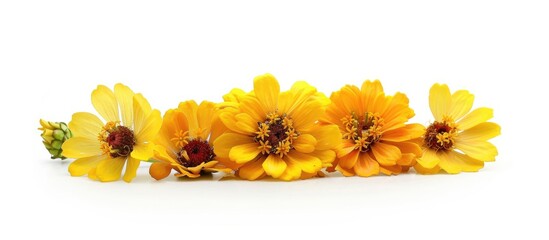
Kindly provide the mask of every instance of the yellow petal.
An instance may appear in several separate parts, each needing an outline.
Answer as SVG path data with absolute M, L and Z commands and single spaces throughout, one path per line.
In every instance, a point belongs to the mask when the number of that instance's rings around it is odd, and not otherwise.
M 331 163 L 336 159 L 336 155 L 335 151 L 331 150 L 317 150 L 312 153 L 312 155 L 319 159 L 322 163 L 323 168 L 324 167 L 328 167 L 332 165 Z
M 94 156 L 82 158 L 80 158 L 76 160 L 69 165 L 68 171 L 70 172 L 71 176 L 81 176 L 86 174 L 93 168 L 97 167 L 100 161 L 101 161 L 108 158 L 108 156 L 106 155 L 98 155 Z
M 93 156 L 100 155 L 103 153 L 100 147 L 99 141 L 97 139 L 93 139 L 81 137 L 73 137 L 64 142 L 62 146 L 63 151 L 63 155 L 69 158 L 80 158 Z
M 414 164 L 414 160 L 416 159 L 416 155 L 415 155 L 411 153 L 403 153 L 401 159 L 400 159 L 397 161 L 397 165 L 404 166 L 410 166 Z
M 358 160 L 359 152 L 358 150 L 353 150 L 355 151 L 352 151 L 348 154 L 344 156 L 339 158 L 338 166 L 339 165 L 346 169 L 352 169 Z
M 249 115 L 245 113 L 239 113 L 241 114 L 236 114 L 235 117 L 237 121 L 236 124 L 237 127 L 245 132 L 249 132 L 252 133 L 256 131 L 258 131 L 258 126 L 257 121 L 256 121 Z
M 375 160 L 380 164 L 386 166 L 390 166 L 395 165 L 397 161 L 401 158 L 401 153 L 399 148 L 395 146 L 388 144 L 380 142 L 376 142 L 372 147 L 372 152 L 375 157 Z
M 246 94 L 243 90 L 238 88 L 234 88 L 228 93 L 224 95 L 223 96 L 224 101 L 227 102 L 236 102 L 236 103 L 240 102 L 240 98 Z
M 313 96 L 316 94 L 316 89 L 307 83 L 303 81 L 296 81 L 293 85 L 290 91 L 279 93 L 279 111 L 290 115 L 297 109 L 301 107 L 302 104 L 312 98 L 317 98 Z
M 93 114 L 85 112 L 79 112 L 72 115 L 72 119 L 69 123 L 69 128 L 72 132 L 74 137 L 82 137 L 92 139 L 96 139 L 101 131 L 104 125 L 102 121 L 98 117 Z
M 92 93 L 92 103 L 97 112 L 107 121 L 111 121 L 115 122 L 120 120 L 119 115 L 118 104 L 115 96 L 113 92 L 107 87 L 102 85 L 98 85 L 98 86 Z
M 438 164 L 439 167 L 448 173 L 453 174 L 455 174 L 461 172 L 461 164 L 455 160 L 453 156 L 453 152 L 448 153 L 446 152 L 440 152 L 438 155 L 440 159 L 440 161 Z
M 245 131 L 240 129 L 236 124 L 237 121 L 235 117 L 235 113 L 231 112 L 226 112 L 226 111 L 220 113 L 219 117 L 223 124 L 225 126 L 232 131 L 237 133 L 244 134 L 253 134 L 253 132 L 251 132 Z
M 259 178 L 265 174 L 264 170 L 262 165 L 265 159 L 261 158 L 253 161 L 248 162 L 242 166 L 241 166 L 237 172 L 238 176 L 244 179 L 251 180 L 255 180 Z
M 501 130 L 500 126 L 494 123 L 490 122 L 484 122 L 479 124 L 460 133 L 457 138 L 459 142 L 463 142 L 466 144 L 471 141 L 485 141 L 495 137 L 501 134 Z
M 317 141 L 312 135 L 308 134 L 302 134 L 293 142 L 292 146 L 298 151 L 304 153 L 310 153 L 314 151 L 317 143 Z
M 311 173 L 315 173 L 319 171 L 322 167 L 322 163 L 320 159 L 315 156 L 310 154 L 306 154 L 295 151 L 291 151 L 287 156 L 288 158 L 288 162 L 290 162 L 298 167 L 304 172 Z
M 229 156 L 230 150 L 235 146 L 236 146 L 249 143 L 253 143 L 253 141 L 252 137 L 246 136 L 241 134 L 233 133 L 224 133 L 214 141 L 214 151 L 216 155 L 224 158 L 228 158 Z
M 431 169 L 429 168 L 434 168 L 440 161 L 440 157 L 438 156 L 436 151 L 430 149 L 426 149 L 422 156 L 416 160 L 424 168 Z
M 498 154 L 497 148 L 492 144 L 488 142 L 484 141 L 471 141 L 464 143 L 457 140 L 455 144 L 455 147 L 460 150 L 467 155 L 473 158 L 484 162 L 489 161 L 495 161 L 495 158 Z
M 430 90 L 429 97 L 429 103 L 431 111 L 436 121 L 442 121 L 444 116 L 447 116 L 451 106 L 451 97 L 449 87 L 445 84 L 441 84 L 443 85 L 437 83 L 432 86 Z
M 284 171 L 285 171 L 287 166 L 286 162 L 277 155 L 273 154 L 269 154 L 263 163 L 262 166 L 266 173 L 274 178 L 277 178 L 281 176 Z
M 478 108 L 474 110 L 457 122 L 457 127 L 461 130 L 466 130 L 479 124 L 487 121 L 493 117 L 493 110 L 489 108 L 481 107 L 483 108 Z
M 258 147 L 258 143 L 247 143 L 245 144 L 237 145 L 232 148 L 229 153 L 229 156 L 231 160 L 237 163 L 245 163 L 252 160 L 257 157 L 257 156 L 261 151 Z
M 353 169 L 358 176 L 366 177 L 375 175 L 379 174 L 379 164 L 368 155 L 370 154 L 365 153 L 361 153 L 358 158 L 358 160 L 354 166 Z
M 183 112 L 186 117 L 188 121 L 188 127 L 190 131 L 197 131 L 195 130 L 199 128 L 198 118 L 197 120 L 198 110 L 198 104 L 193 100 L 188 100 L 190 101 L 181 102 L 178 107 L 179 110 Z
M 202 101 L 198 107 L 197 118 L 198 124 L 202 132 L 200 136 L 202 139 L 207 139 L 212 127 L 212 123 L 215 115 L 215 104 L 212 102 L 206 101 Z
M 278 178 L 282 180 L 289 181 L 299 179 L 302 175 L 302 171 L 300 167 L 296 164 L 291 161 L 287 161 L 289 162 L 286 162 L 287 166 L 285 172 Z
M 378 94 L 383 94 L 383 89 L 382 85 L 379 80 L 371 81 L 367 80 L 365 81 L 364 81 L 361 87 L 361 93 L 363 98 L 364 106 L 369 106 L 371 101 L 375 100 L 376 96 L 378 96 Z
M 128 183 L 132 181 L 135 177 L 139 166 L 141 161 L 137 159 L 130 157 L 127 159 L 127 163 L 124 176 L 123 175 L 123 180 Z
M 315 150 L 325 150 L 336 149 L 336 147 L 340 145 L 342 141 L 342 137 L 341 133 L 336 125 L 323 125 L 325 126 L 320 126 L 316 129 L 309 132 L 317 140 L 317 144 L 315 146 Z
M 261 104 L 262 108 L 263 108 L 264 112 L 268 113 L 277 111 L 278 101 L 278 96 L 280 92 L 280 87 L 277 80 L 273 75 L 269 74 L 266 74 L 258 76 L 254 79 L 254 91 L 257 98 Z
M 399 165 L 394 165 L 392 166 L 380 166 L 380 172 L 384 174 L 384 175 L 388 175 L 388 176 L 392 175 L 396 175 L 400 174 L 403 170 L 403 167 Z
M 148 102 L 141 94 L 135 94 L 133 97 L 133 118 L 134 124 L 133 129 L 135 133 L 140 132 L 147 123 L 146 121 L 150 114 L 152 110 L 149 103 Z
M 421 166 L 423 165 L 417 164 L 414 166 L 415 171 L 420 174 L 436 174 L 440 172 L 440 167 L 438 166 L 436 166 L 432 168 L 426 168 Z
M 343 168 L 339 165 L 338 165 L 334 168 L 341 173 L 343 173 L 341 174 L 347 177 L 354 176 L 355 176 L 355 174 L 354 169 L 347 169 Z
M 148 160 L 153 157 L 154 153 L 153 151 L 154 147 L 154 144 L 150 143 L 138 143 L 138 144 L 134 146 L 133 150 L 131 153 L 131 157 L 132 157 L 139 160 Z
M 467 172 L 476 172 L 484 167 L 484 162 L 474 159 L 466 155 L 460 153 L 454 152 L 453 157 L 454 157 L 454 161 L 456 161 L 460 162 L 461 166 L 461 170 Z
M 136 139 L 138 143 L 149 142 L 151 141 L 157 136 L 160 129 L 162 125 L 162 119 L 159 111 L 155 109 L 149 115 L 146 119 L 144 123 L 141 124 L 142 128 L 138 130 L 136 130 Z
M 119 83 L 115 85 L 114 89 L 114 93 L 116 97 L 116 99 L 119 105 L 121 114 L 122 116 L 122 121 L 124 126 L 132 126 L 133 124 L 133 97 L 135 94 L 130 88 L 122 84 Z
M 261 103 L 259 101 L 255 96 L 248 95 L 244 97 L 243 97 L 240 104 L 240 108 L 241 112 L 247 113 L 249 115 L 255 120 L 258 122 L 263 122 L 266 118 L 267 114 L 271 112 L 266 112 L 263 108 Z
M 451 107 L 448 112 L 451 119 L 456 120 L 460 119 L 462 117 L 471 110 L 474 100 L 474 95 L 469 93 L 467 90 L 460 90 L 451 95 L 451 101 L 452 99 Z
M 167 164 L 163 162 L 155 162 L 149 166 L 149 173 L 154 179 L 159 180 L 166 178 L 171 172 L 172 168 L 170 164 Z
M 425 133 L 425 128 L 423 125 L 419 124 L 407 124 L 405 127 L 399 128 L 384 132 L 381 139 L 385 141 L 398 142 L 400 142 L 420 137 L 421 136 Z
M 405 142 L 392 143 L 392 144 L 400 149 L 402 154 L 409 153 L 413 154 L 419 157 L 423 154 L 421 147 L 415 142 L 411 141 L 407 141 Z
M 103 182 L 114 181 L 120 179 L 121 173 L 126 159 L 121 157 L 119 158 L 112 158 L 106 159 L 100 162 L 97 167 L 96 170 L 96 175 L 99 180 Z
M 324 110 L 320 101 L 308 101 L 290 115 L 294 122 L 294 127 L 299 131 L 303 131 L 309 129 L 315 125 L 320 119 L 324 113 Z

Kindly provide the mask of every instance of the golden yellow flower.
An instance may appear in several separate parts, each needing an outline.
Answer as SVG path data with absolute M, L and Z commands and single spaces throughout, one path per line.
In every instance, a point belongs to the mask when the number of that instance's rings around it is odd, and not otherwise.
M 430 108 L 435 120 L 427 129 L 423 138 L 423 156 L 416 161 L 420 164 L 415 166 L 416 170 L 421 173 L 436 173 L 441 169 L 448 173 L 458 173 L 462 171 L 471 172 L 477 171 L 483 167 L 485 162 L 490 161 L 494 161 L 498 153 L 496 147 L 487 140 L 500 135 L 500 126 L 495 123 L 486 122 L 493 117 L 493 113 L 492 109 L 483 107 L 470 111 L 473 105 L 474 96 L 466 90 L 459 90 L 452 94 L 447 85 L 435 84 L 430 88 L 429 102 Z
M 403 93 L 397 93 L 393 96 L 385 95 L 381 83 L 377 81 L 365 81 L 360 89 L 351 85 L 344 86 L 341 90 L 333 93 L 330 98 L 332 102 L 328 107 L 326 117 L 323 121 L 337 125 L 342 133 L 343 141 L 341 149 L 338 151 L 335 169 L 339 171 L 346 176 L 352 176 L 357 175 L 365 177 L 379 174 L 381 172 L 388 175 L 395 174 L 405 171 L 415 163 L 416 155 L 421 155 L 421 148 L 412 140 L 418 138 L 424 133 L 424 127 L 419 124 L 405 124 L 415 114 L 408 105 L 408 98 Z M 330 171 L 335 170 L 331 167 Z
M 335 157 L 334 148 L 340 144 L 342 138 L 336 125 L 322 125 L 317 121 L 323 116 L 329 100 L 306 82 L 296 82 L 289 91 L 281 92 L 278 82 L 271 74 L 265 74 L 254 79 L 254 91 L 246 95 L 242 90 L 234 90 L 223 98 L 234 108 L 228 107 L 219 115 L 222 121 L 230 131 L 223 134 L 214 141 L 214 150 L 216 155 L 232 161 L 239 177 L 250 180 L 261 178 L 267 175 L 277 179 L 292 180 L 317 176 L 322 168 L 330 166 Z
M 224 131 L 224 127 L 219 119 L 213 102 L 204 101 L 199 105 L 194 101 L 187 101 L 179 104 L 177 109 L 168 110 L 164 116 L 162 126 L 159 134 L 155 141 L 156 145 L 155 150 L 155 159 L 160 161 L 152 164 L 149 170 L 151 176 L 158 180 L 162 179 L 168 176 L 173 168 L 178 173 L 174 176 L 195 178 L 200 176 L 203 172 L 232 172 L 232 170 L 219 163 L 218 158 L 214 154 L 212 142 Z
M 77 159 L 69 165 L 69 171 L 72 176 L 81 176 L 87 174 L 90 178 L 102 181 L 114 181 L 119 179 L 123 168 L 127 161 L 126 168 L 123 178 L 128 183 L 136 176 L 136 172 L 141 160 L 149 160 L 153 155 L 153 145 L 151 141 L 157 134 L 162 124 L 162 119 L 158 110 L 153 110 L 146 99 L 140 94 L 136 94 L 127 86 L 120 84 L 116 84 L 113 91 L 101 84 L 92 93 L 92 104 L 106 122 L 104 122 L 92 113 L 80 112 L 73 114 L 69 127 L 73 133 L 73 137 L 68 140 L 62 145 L 64 156 Z

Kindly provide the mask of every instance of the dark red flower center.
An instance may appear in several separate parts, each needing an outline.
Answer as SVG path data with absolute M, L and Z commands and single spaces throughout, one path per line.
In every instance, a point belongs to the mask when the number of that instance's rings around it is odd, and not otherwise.
M 207 141 L 203 141 L 199 139 L 193 139 L 186 144 L 181 150 L 179 154 L 178 160 L 183 166 L 188 167 L 194 167 L 207 162 L 213 160 L 215 156 L 214 151 Z M 186 157 L 185 155 L 186 152 Z
M 124 126 L 118 126 L 110 132 L 106 139 L 106 141 L 111 148 L 110 155 L 113 158 L 130 155 L 136 142 L 133 131 L 128 128 Z
M 453 136 L 457 130 L 446 122 L 436 122 L 436 121 L 428 127 L 425 134 L 424 138 L 424 142 L 426 146 L 437 151 L 442 149 L 443 150 L 451 150 L 454 144 L 454 140 Z

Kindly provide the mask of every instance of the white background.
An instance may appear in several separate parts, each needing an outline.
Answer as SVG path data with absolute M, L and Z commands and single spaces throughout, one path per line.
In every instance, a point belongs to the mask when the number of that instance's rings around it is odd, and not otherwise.
M 549 80 L 548 7 L 541 1 L 444 1 L 314 2 L 267 3 L 235 1 L 191 3 L 123 1 L 1 1 L 0 8 L 1 149 L 3 154 L 0 175 L 0 239 L 46 238 L 59 239 L 179 239 L 220 237 L 261 239 L 332 238 L 378 239 L 383 238 L 461 239 L 478 238 L 547 239 L 548 194 L 547 119 L 547 90 L 540 85 Z M 387 93 L 406 92 L 417 115 L 412 121 L 426 124 L 432 120 L 428 107 L 428 90 L 434 82 L 448 83 L 452 90 L 467 89 L 476 94 L 475 107 L 486 106 L 494 108 L 494 121 L 502 125 L 502 135 L 493 141 L 499 148 L 499 157 L 478 173 L 426 176 L 407 174 L 394 177 L 349 178 L 333 175 L 327 178 L 292 182 L 256 181 L 211 181 L 207 179 L 178 181 L 174 177 L 158 182 L 148 177 L 148 164 L 143 164 L 133 182 L 102 183 L 68 176 L 67 168 L 70 161 L 50 160 L 42 145 L 37 128 L 39 118 L 68 122 L 73 112 L 93 110 L 89 95 L 97 84 L 113 85 L 122 82 L 145 95 L 154 107 L 164 111 L 187 99 L 220 101 L 222 95 L 234 87 L 251 90 L 253 77 L 267 72 L 274 74 L 285 90 L 296 80 L 306 80 L 328 95 L 345 84 L 360 85 L 364 79 L 381 79 Z

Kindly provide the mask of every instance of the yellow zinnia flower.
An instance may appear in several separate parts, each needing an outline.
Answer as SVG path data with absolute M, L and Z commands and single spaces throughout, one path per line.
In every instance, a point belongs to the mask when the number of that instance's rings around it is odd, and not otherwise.
M 466 90 L 459 90 L 452 94 L 447 85 L 435 84 L 430 88 L 429 100 L 430 108 L 434 116 L 435 120 L 427 129 L 423 139 L 423 156 L 417 160 L 416 170 L 421 173 L 435 173 L 442 169 L 448 173 L 458 173 L 462 171 L 472 172 L 477 171 L 483 167 L 485 161 L 494 161 L 498 153 L 496 147 L 487 140 L 500 135 L 500 126 L 495 123 L 489 122 L 485 122 L 493 117 L 493 110 L 485 107 L 478 108 L 470 112 L 473 105 L 474 96 Z
M 229 107 L 220 114 L 220 118 L 230 131 L 223 134 L 214 142 L 214 150 L 216 155 L 228 159 L 233 162 L 238 169 L 236 173 L 239 177 L 250 180 L 258 179 L 267 175 L 278 179 L 291 180 L 316 176 L 323 167 L 330 166 L 335 157 L 334 148 L 340 144 L 342 138 L 336 125 L 322 125 L 317 121 L 324 115 L 325 106 L 329 103 L 329 99 L 317 92 L 315 88 L 304 82 L 296 82 L 289 91 L 281 92 L 278 82 L 270 73 L 254 78 L 254 91 L 246 95 L 242 90 L 233 90 L 231 94 L 225 96 L 225 100 L 235 103 L 233 108 Z
M 381 82 L 377 81 L 365 81 L 360 89 L 351 85 L 344 86 L 340 91 L 334 92 L 331 96 L 332 103 L 328 106 L 325 122 L 337 124 L 342 134 L 343 139 L 342 148 L 338 151 L 335 169 L 341 172 L 344 176 L 352 176 L 357 175 L 365 177 L 382 173 L 389 175 L 407 171 L 415 162 L 416 155 L 421 154 L 421 148 L 412 140 L 420 137 L 424 131 L 424 127 L 419 124 L 405 124 L 414 114 L 413 110 L 408 106 L 408 98 L 403 93 L 397 93 L 393 96 L 388 96 L 384 94 Z
M 73 114 L 69 127 L 73 133 L 73 137 L 67 140 L 62 146 L 64 156 L 77 159 L 69 165 L 69 171 L 72 176 L 81 176 L 87 174 L 90 178 L 102 181 L 114 181 L 119 179 L 125 163 L 127 162 L 125 173 L 123 177 L 124 181 L 129 182 L 136 176 L 136 172 L 141 160 L 149 160 L 153 155 L 153 145 L 150 141 L 157 135 L 162 123 L 159 110 L 153 110 L 146 99 L 140 94 L 136 94 L 127 86 L 120 84 L 116 84 L 113 91 L 101 84 L 92 93 L 91 97 L 93 106 L 106 122 L 106 123 L 93 114 L 85 112 L 80 112 Z
M 223 131 L 224 127 L 218 118 L 214 102 L 203 101 L 199 106 L 195 101 L 187 101 L 179 104 L 177 109 L 168 110 L 164 116 L 162 126 L 159 135 L 155 141 L 155 159 L 160 161 L 152 164 L 149 170 L 151 176 L 158 180 L 162 179 L 168 176 L 173 168 L 178 173 L 174 176 L 181 177 L 186 176 L 192 178 L 198 177 L 204 172 L 231 172 L 232 170 L 220 164 L 214 153 L 212 143 Z

